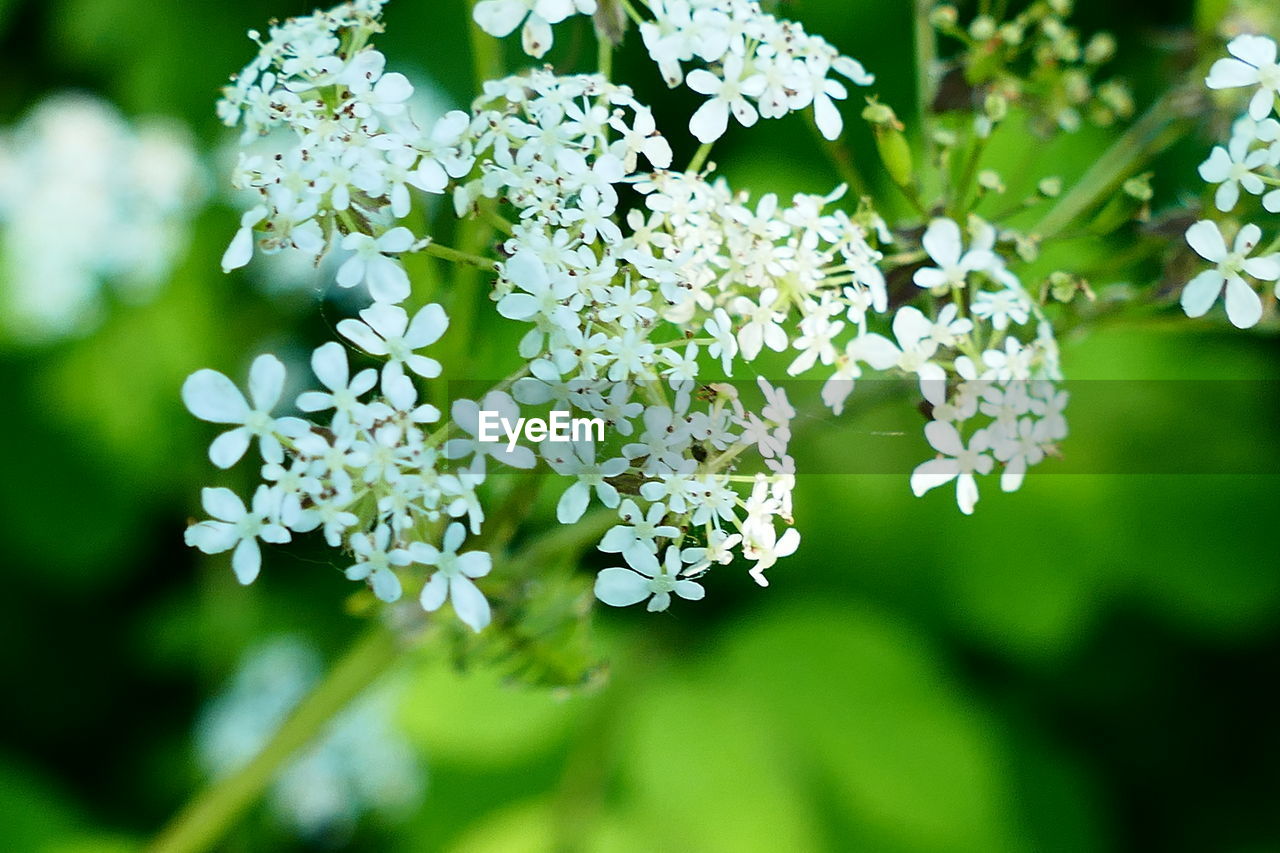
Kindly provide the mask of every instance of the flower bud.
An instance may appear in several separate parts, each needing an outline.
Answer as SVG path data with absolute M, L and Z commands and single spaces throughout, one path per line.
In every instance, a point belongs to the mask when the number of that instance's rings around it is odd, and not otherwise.
M 910 185 L 914 175 L 911 149 L 903 131 L 903 126 L 890 106 L 869 99 L 868 104 L 862 115 L 872 126 L 878 152 L 884 165 L 892 180 L 900 186 Z
M 985 41 L 990 39 L 996 34 L 996 23 L 994 19 L 987 15 L 980 15 L 974 19 L 969 28 L 969 32 L 972 38 L 979 41 Z
M 958 12 L 954 6 L 944 4 L 936 7 L 930 14 L 930 22 L 933 27 L 940 30 L 950 30 L 957 26 L 958 20 Z
M 1109 61 L 1114 55 L 1116 51 L 1116 40 L 1111 34 L 1103 32 L 1094 35 L 1087 44 L 1084 53 L 1085 61 L 1090 64 L 1097 65 Z

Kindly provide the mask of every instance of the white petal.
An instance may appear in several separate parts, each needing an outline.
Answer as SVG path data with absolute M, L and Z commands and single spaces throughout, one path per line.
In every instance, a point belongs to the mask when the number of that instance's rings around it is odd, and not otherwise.
M 374 595 L 380 600 L 388 603 L 398 601 L 402 594 L 402 588 L 401 583 L 397 575 L 389 569 L 381 569 L 371 573 L 370 582 Z
M 420 604 L 426 612 L 434 612 L 444 603 L 448 594 L 448 580 L 442 572 L 435 572 L 424 586 L 420 596 Z
M 1280 278 L 1280 253 L 1245 260 L 1243 264 L 1245 271 L 1255 278 L 1265 281 L 1274 281 Z
M 349 377 L 349 368 L 345 348 L 334 340 L 320 346 L 313 352 L 311 363 L 315 374 L 325 386 L 331 390 L 346 390 Z
M 702 143 L 710 143 L 720 138 L 724 133 L 727 127 L 729 109 L 726 102 L 718 98 L 705 102 L 691 117 L 689 123 L 689 131 Z
M 227 522 L 236 522 L 245 516 L 246 510 L 244 503 L 232 490 L 223 487 L 201 489 L 202 505 L 205 511 L 214 518 Z
M 221 261 L 221 266 L 224 273 L 244 266 L 251 260 L 254 242 L 252 229 L 248 227 L 238 229 L 223 255 Z
M 438 304 L 433 303 L 425 306 L 416 313 L 405 334 L 404 339 L 407 346 L 412 349 L 418 349 L 436 342 L 448 328 L 449 319 L 443 308 Z
M 938 486 L 943 485 L 957 477 L 959 469 L 955 459 L 933 459 L 920 464 L 913 470 L 910 480 L 910 486 L 914 495 L 919 497 L 928 491 Z
M 959 225 L 951 219 L 939 218 L 933 220 L 928 227 L 922 240 L 923 245 L 930 257 L 944 267 L 950 267 L 958 264 L 962 251 L 962 235 Z
M 381 303 L 399 303 L 410 295 L 410 285 L 408 275 L 399 262 L 391 258 L 379 255 L 372 258 L 367 262 L 366 282 L 370 294 L 375 301 Z
M 649 596 L 648 580 L 635 572 L 622 568 L 608 568 L 601 571 L 597 577 L 594 590 L 597 598 L 608 606 L 622 607 L 632 605 L 642 601 Z
M 514 31 L 522 22 L 528 7 L 520 0 L 480 0 L 473 9 L 473 19 L 486 33 L 499 38 L 505 37 Z
M 964 451 L 964 446 L 960 434 L 953 424 L 943 421 L 931 421 L 924 429 L 925 435 L 931 446 L 942 453 L 952 456 L 956 456 Z
M 1217 224 L 1209 220 L 1201 220 L 1190 226 L 1185 236 L 1188 243 L 1196 252 L 1206 259 L 1214 263 L 1220 263 L 1228 254 L 1225 242 Z
M 1220 89 L 1233 88 L 1252 85 L 1258 82 L 1258 70 L 1245 63 L 1233 58 L 1224 58 L 1216 61 L 1212 67 L 1205 81 L 1207 87 L 1211 89 Z
M 562 495 L 557 506 L 557 520 L 563 524 L 571 524 L 579 520 L 584 513 L 589 503 L 590 491 L 587 485 L 581 482 L 574 482 Z
M 449 580 L 449 593 L 454 609 L 460 619 L 477 633 L 490 623 L 491 616 L 490 604 L 472 581 L 462 576 L 455 576 Z
M 1200 317 L 1208 312 L 1222 291 L 1225 278 L 1217 269 L 1203 271 L 1186 285 L 1181 296 L 1181 304 L 1188 317 Z
M 384 339 L 379 337 L 367 324 L 351 318 L 339 321 L 336 327 L 338 332 L 368 353 L 375 355 L 388 355 L 388 350 Z
M 247 585 L 253 582 L 258 575 L 261 564 L 261 554 L 257 540 L 253 538 L 246 538 L 241 541 L 234 551 L 232 559 L 232 567 L 236 577 L 240 584 Z
M 198 418 L 215 423 L 243 423 L 250 411 L 248 405 L 239 389 L 224 374 L 208 369 L 202 369 L 188 377 L 182 388 L 181 395 L 184 403 L 190 412 Z
M 232 467 L 243 457 L 250 443 L 251 434 L 247 428 L 241 427 L 220 434 L 211 444 L 208 453 L 211 462 L 216 466 L 224 469 Z
M 257 357 L 251 365 L 249 380 L 249 396 L 258 411 L 268 411 L 277 404 L 282 394 L 286 373 L 284 364 L 272 354 L 264 354 Z
M 1227 278 L 1225 305 L 1229 320 L 1238 328 L 1249 328 L 1257 324 L 1262 315 L 1262 303 L 1257 293 L 1238 275 L 1233 275 Z

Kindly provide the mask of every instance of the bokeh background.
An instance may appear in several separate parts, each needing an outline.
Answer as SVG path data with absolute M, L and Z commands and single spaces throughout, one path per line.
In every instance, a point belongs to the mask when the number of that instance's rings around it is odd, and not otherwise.
M 588 653 L 608 666 L 591 691 L 551 690 L 514 684 L 497 668 L 455 673 L 441 652 L 416 656 L 399 675 L 389 713 L 414 770 L 397 805 L 319 832 L 301 832 L 274 806 L 261 806 L 230 835 L 224 849 L 547 850 L 1280 851 L 1280 735 L 1274 698 L 1280 658 L 1280 574 L 1275 557 L 1277 412 L 1266 382 L 1280 378 L 1277 339 L 1160 309 L 1063 340 L 1063 366 L 1070 376 L 1115 381 L 1106 404 L 1076 405 L 1064 461 L 1046 463 L 1015 496 L 988 489 L 974 518 L 961 517 L 945 488 L 916 501 L 903 473 L 801 476 L 795 503 L 804 543 L 761 590 L 739 571 L 719 571 L 706 602 L 660 614 L 597 611 Z M 213 474 L 203 455 L 211 431 L 184 413 L 177 392 L 184 375 L 207 364 L 242 376 L 253 353 L 276 347 L 302 358 L 333 322 L 313 279 L 282 289 L 265 266 L 223 277 L 217 263 L 238 217 L 217 170 L 231 137 L 212 115 L 217 88 L 252 55 L 245 30 L 312 7 L 292 0 L 188 2 L 113 0 L 0 1 L 0 124 L 12 125 L 46 94 L 69 88 L 102 96 L 132 118 L 166 116 L 186 126 L 210 167 L 209 198 L 173 273 L 149 302 L 112 301 L 95 328 L 67 341 L 37 344 L 13 335 L 0 348 L 0 555 L 5 571 L 0 638 L 0 847 L 10 850 L 133 850 L 206 780 L 196 727 L 254 651 L 288 636 L 311 666 L 337 655 L 361 625 L 344 605 L 351 590 L 324 553 L 277 548 L 253 588 L 238 588 L 224 560 L 202 558 L 182 545 L 181 532 Z M 912 82 L 907 0 L 793 0 L 786 11 L 878 73 L 880 94 L 908 117 Z M 465 106 L 472 88 L 461 0 L 393 0 L 380 47 L 444 106 Z M 1173 56 L 1195 14 L 1190 2 L 1127 3 L 1081 0 L 1080 26 L 1114 30 L 1122 46 L 1118 65 L 1144 104 L 1179 67 Z M 731 134 L 714 156 L 735 185 L 761 191 L 823 191 L 837 181 L 807 130 L 795 119 Z M 688 99 L 666 91 L 631 36 L 617 63 L 686 157 Z M 804 428 L 803 454 L 839 459 L 885 417 L 856 408 L 849 417 Z M 1157 207 L 1195 196 L 1194 168 L 1208 145 L 1192 134 L 1157 171 Z M 1029 158 L 1038 174 L 1078 175 L 1109 138 L 1088 129 Z M 478 376 L 505 374 L 511 334 L 498 329 L 460 347 Z M 594 52 L 585 28 L 559 27 L 554 60 L 584 68 Z M 1107 285 L 1105 245 L 1076 254 L 1095 287 Z M 895 450 L 908 460 L 928 455 L 909 412 Z M 854 108 L 846 111 L 858 157 L 871 156 Z M 995 145 L 991 166 L 1016 161 Z M 281 687 L 268 668 L 262 691 Z

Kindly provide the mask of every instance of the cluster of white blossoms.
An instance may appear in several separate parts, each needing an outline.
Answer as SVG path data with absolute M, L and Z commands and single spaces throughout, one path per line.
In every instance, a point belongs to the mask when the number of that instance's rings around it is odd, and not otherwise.
M 367 352 L 388 358 L 380 373 L 369 367 L 352 375 L 345 346 L 331 341 L 314 350 L 311 365 L 324 390 L 303 392 L 295 402 L 301 412 L 328 412 L 326 424 L 275 414 L 285 387 L 285 366 L 272 355 L 260 355 L 250 368 L 248 400 L 225 375 L 205 368 L 189 377 L 183 387 L 183 401 L 196 417 L 233 427 L 215 439 L 208 454 L 215 465 L 225 469 L 239 462 L 256 438 L 262 481 L 248 506 L 229 488 L 205 488 L 203 507 L 212 518 L 188 527 L 185 541 L 208 555 L 232 551 L 232 567 L 240 583 L 250 584 L 260 572 L 260 542 L 285 543 L 296 534 L 319 532 L 330 546 L 344 549 L 353 556 L 345 576 L 367 583 L 379 600 L 395 602 L 404 594 L 398 570 L 417 564 L 428 577 L 419 597 L 424 610 L 434 611 L 450 600 L 461 621 L 478 631 L 490 622 L 489 604 L 472 581 L 490 571 L 491 557 L 483 551 L 460 551 L 468 531 L 479 534 L 484 516 L 476 491 L 487 476 L 483 451 L 468 466 L 442 470 L 447 429 L 430 427 L 441 420 L 440 410 L 419 400 L 417 388 L 406 372 L 437 377 L 440 364 L 417 351 L 439 339 L 449 322 L 438 305 L 428 305 L 411 317 L 401 307 L 377 302 L 354 319 L 341 320 L 338 331 Z
M 423 792 L 422 771 L 413 747 L 395 727 L 396 683 L 384 682 L 355 701 L 329 724 L 324 735 L 285 766 L 273 782 L 267 799 L 276 818 L 303 837 L 333 843 L 354 830 L 358 820 L 369 812 L 391 817 L 404 813 L 417 803 Z M 319 654 L 311 645 L 296 637 L 277 637 L 251 649 L 224 691 L 215 697 L 203 711 L 196 732 L 197 757 L 206 771 L 217 778 L 237 771 L 258 753 L 324 672 Z
M 830 73 L 835 72 L 859 86 L 870 86 L 875 80 L 858 61 L 842 55 L 822 37 L 808 34 L 800 24 L 765 13 L 757 0 L 638 0 L 651 17 L 642 17 L 629 3 L 623 4 L 638 26 L 647 50 L 670 88 L 683 85 L 708 98 L 691 117 L 688 130 L 702 143 L 714 142 L 726 132 L 730 114 L 745 128 L 754 125 L 759 118 L 777 118 L 812 107 L 816 123 L 825 138 L 837 139 L 844 122 L 834 102 L 848 98 L 848 89 Z M 541 58 L 552 43 L 550 26 L 574 14 L 593 14 L 597 0 L 481 0 L 474 9 L 474 19 L 486 32 L 499 37 L 510 35 L 523 21 L 522 40 L 526 53 Z M 686 72 L 685 65 L 697 65 Z
M 972 513 L 979 494 L 973 474 L 991 474 L 997 460 L 1004 465 L 1000 484 L 1006 492 L 1019 488 L 1028 466 L 1042 461 L 1067 434 L 1063 413 L 1068 395 L 1055 383 L 1062 379 L 1052 327 L 998 252 L 996 228 L 973 216 L 967 248 L 961 226 L 949 218 L 932 220 L 921 239 L 931 264 L 916 269 L 913 283 L 934 297 L 929 314 L 912 304 L 898 307 L 889 321 L 881 283 L 864 269 L 865 282 L 835 287 L 818 277 L 810 287 L 776 303 L 772 322 L 783 322 L 794 309 L 800 334 L 779 337 L 801 352 L 789 370 L 796 375 L 821 366 L 831 371 L 822 392 L 824 402 L 839 415 L 865 366 L 882 375 L 915 377 L 933 416 L 924 434 L 939 456 L 918 466 L 910 482 L 917 495 L 956 479 L 958 505 L 965 514 Z
M 186 133 L 171 124 L 154 121 L 131 123 L 111 105 L 86 95 L 61 93 L 50 96 L 14 127 L 0 130 L 0 325 L 16 340 L 44 343 L 89 330 L 102 312 L 107 293 L 128 301 L 144 300 L 165 280 L 187 245 L 190 221 L 204 192 L 202 170 Z
M 685 85 L 708 98 L 691 117 L 688 130 L 702 143 L 710 143 L 725 134 L 730 113 L 743 127 L 751 127 L 759 118 L 772 119 L 812 107 L 816 123 L 825 139 L 836 140 L 844 124 L 835 102 L 849 97 L 845 85 L 830 75 L 833 71 L 859 86 L 870 86 L 875 80 L 858 61 L 842 55 L 822 37 L 808 34 L 800 24 L 764 13 L 756 0 L 653 0 L 646 4 L 654 19 L 639 25 L 645 45 L 669 86 Z M 699 64 L 685 75 L 683 63 Z
M 788 453 L 795 413 L 784 391 L 761 379 L 744 388 L 724 380 L 766 352 L 787 354 L 790 374 L 825 371 L 824 400 L 838 415 L 862 370 L 917 377 L 933 415 L 925 435 L 942 457 L 920 466 L 910 483 L 917 492 L 956 478 L 960 508 L 970 513 L 977 498 L 974 476 L 1002 464 L 1008 490 L 1066 434 L 1053 331 L 1001 257 L 995 229 L 974 218 L 967 252 L 959 224 L 940 218 L 925 231 L 915 289 L 891 315 L 882 250 L 896 239 L 866 199 L 852 212 L 838 208 L 845 191 L 755 199 L 695 166 L 679 171 L 649 108 L 601 74 L 561 75 L 544 68 L 485 83 L 469 113 L 450 113 L 425 135 L 403 113 L 407 84 L 367 43 L 382 3 L 367 1 L 279 24 L 220 106 L 226 120 L 244 125 L 248 140 L 277 127 L 293 145 L 275 158 L 246 156 L 236 175 L 261 194 L 228 251 L 225 267 L 247 261 L 256 232 L 265 251 L 293 248 L 315 257 L 339 245 L 355 252 L 336 273 L 339 286 L 365 285 L 374 304 L 336 326 L 342 337 L 385 365 L 352 373 L 342 342 L 317 348 L 311 364 L 324 389 L 297 397 L 298 411 L 332 413 L 324 425 L 277 413 L 284 386 L 284 365 L 265 354 L 252 365 L 247 400 L 223 374 L 200 370 L 183 387 L 187 405 L 199 418 L 233 427 L 215 440 L 209 454 L 219 468 L 236 464 L 256 437 L 263 481 L 248 505 L 225 488 L 204 491 L 209 520 L 188 528 L 188 542 L 211 554 L 230 550 L 236 575 L 247 584 L 260 570 L 259 542 L 280 542 L 313 530 L 353 557 L 347 576 L 365 582 L 386 602 L 416 591 L 427 612 L 450 601 L 461 620 L 477 631 L 490 622 L 490 606 L 475 580 L 490 573 L 493 558 L 465 541 L 481 532 L 488 465 L 543 469 L 564 481 L 555 512 L 560 524 L 578 524 L 593 503 L 618 516 L 597 545 L 615 563 L 597 574 L 596 595 L 606 604 L 666 610 L 673 598 L 701 599 L 705 573 L 741 557 L 757 582 L 801 541 L 791 514 L 796 465 Z M 644 40 L 666 72 L 696 59 L 732 78 L 694 118 L 695 136 L 711 140 L 722 107 L 749 124 L 756 110 L 769 117 L 812 105 L 825 135 L 840 131 L 831 68 L 867 84 L 871 77 L 821 40 L 747 2 L 651 3 Z M 453 402 L 448 417 L 420 401 L 418 381 L 438 378 L 442 366 L 421 351 L 443 335 L 449 319 L 437 304 L 407 313 L 410 283 L 397 255 L 416 250 L 493 272 L 496 314 L 529 327 L 516 346 L 523 367 L 486 393 Z M 415 208 L 406 186 L 451 195 L 458 218 L 477 217 L 503 230 L 494 261 L 440 246 L 396 223 Z M 545 51 L 552 24 L 592 4 L 493 0 L 476 5 L 476 20 L 491 31 L 526 27 L 526 45 Z M 492 417 L 508 427 L 561 411 L 608 427 L 595 435 L 491 434 Z M 689 85 L 710 88 L 707 69 L 694 69 Z
M 246 265 L 256 247 L 265 254 L 293 248 L 316 260 L 335 245 L 352 254 L 338 271 L 337 282 L 342 287 L 364 286 L 375 301 L 397 303 L 410 296 L 409 279 L 398 259 L 418 242 L 408 228 L 396 223 L 412 210 L 411 188 L 436 195 L 444 193 L 450 178 L 468 174 L 473 161 L 462 139 L 469 118 L 460 111 L 445 114 L 429 127 L 418 126 L 406 106 L 414 88 L 403 74 L 385 71 L 386 58 L 366 42 L 383 28 L 378 18 L 384 0 L 360 0 L 273 26 L 254 60 L 233 79 L 217 109 L 225 124 L 243 127 L 243 143 L 277 131 L 283 138 L 273 154 L 258 147 L 241 154 L 233 177 L 234 186 L 253 192 L 258 202 L 243 214 L 240 227 L 221 261 L 225 271 Z
M 1261 197 L 1261 207 L 1269 214 L 1280 214 L 1280 106 L 1276 105 L 1280 89 L 1280 66 L 1277 62 L 1277 44 L 1272 38 L 1242 34 L 1228 44 L 1229 57 L 1214 62 L 1205 83 L 1211 89 L 1245 89 L 1250 95 L 1247 111 L 1232 125 L 1231 137 L 1225 145 L 1217 145 L 1198 171 L 1205 182 L 1214 187 L 1214 207 L 1223 214 L 1233 214 L 1246 196 Z M 1263 315 L 1263 303 L 1254 283 L 1274 283 L 1274 294 L 1280 298 L 1280 235 L 1263 249 L 1264 229 L 1250 220 L 1256 212 L 1243 220 L 1231 220 L 1226 235 L 1218 222 L 1207 218 L 1197 222 L 1185 233 L 1188 244 L 1214 267 L 1198 274 L 1182 291 L 1181 304 L 1188 316 L 1203 317 L 1222 296 L 1229 321 L 1239 329 L 1255 326 Z

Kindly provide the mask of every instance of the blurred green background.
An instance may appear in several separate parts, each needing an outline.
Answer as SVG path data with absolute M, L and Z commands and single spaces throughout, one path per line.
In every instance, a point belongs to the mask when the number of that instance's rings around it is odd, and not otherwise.
M 1275 557 L 1276 476 L 1212 473 L 1206 453 L 1244 459 L 1280 438 L 1275 411 L 1241 383 L 1220 429 L 1196 430 L 1199 403 L 1173 383 L 1119 411 L 1072 408 L 1068 459 L 1100 460 L 1089 474 L 1035 475 L 1012 497 L 987 484 L 975 518 L 962 518 L 945 488 L 916 501 L 902 475 L 800 476 L 795 511 L 805 540 L 763 591 L 735 568 L 712 576 L 707 601 L 661 614 L 596 611 L 592 654 L 609 662 L 608 683 L 585 695 L 512 686 L 484 667 L 459 676 L 431 652 L 410 663 L 398 718 L 425 771 L 424 794 L 407 816 L 363 820 L 345 839 L 298 840 L 261 808 L 231 835 L 225 849 L 547 850 L 1192 851 L 1280 851 L 1280 737 L 1273 692 L 1280 656 L 1280 575 Z M 210 432 L 183 412 L 177 390 L 186 373 L 209 364 L 241 377 L 254 352 L 323 341 L 329 323 L 313 292 L 271 298 L 246 275 L 222 276 L 217 261 L 236 223 L 233 205 L 218 201 L 197 222 L 192 244 L 173 279 L 149 305 L 114 305 L 98 331 L 71 343 L 0 351 L 4 615 L 0 622 L 0 846 L 7 850 L 127 850 L 148 837 L 204 780 L 193 755 L 193 722 L 256 644 L 288 632 L 335 656 L 360 626 L 342 607 L 350 589 L 323 552 L 276 548 L 253 588 L 237 588 L 224 559 L 206 560 L 182 546 L 181 531 L 214 474 L 202 454 Z M 170 115 L 190 125 L 209 161 L 230 139 L 211 112 L 218 87 L 252 55 L 245 30 L 312 7 L 288 0 L 191 3 L 121 0 L 0 1 L 0 121 L 10 125 L 44 94 L 69 87 L 101 94 L 131 116 Z M 1274 337 L 1227 331 L 1168 312 L 1062 341 L 1068 376 L 1117 379 L 1277 380 L 1280 369 Z M 912 83 L 907 0 L 794 0 L 785 10 L 879 74 L 878 91 L 907 117 Z M 457 0 L 393 0 L 380 44 L 394 66 L 436 84 L 440 103 L 464 106 L 472 91 L 463 6 Z M 823 191 L 837 180 L 795 119 L 731 134 L 714 157 L 738 188 Z M 1080 26 L 1117 32 L 1121 70 L 1145 103 L 1175 66 L 1165 49 L 1193 16 L 1190 2 L 1125 3 L 1082 1 Z M 665 90 L 631 35 L 618 64 L 686 157 L 692 147 L 680 130 L 692 102 Z M 1157 175 L 1158 204 L 1169 206 L 1196 193 L 1193 170 L 1207 143 L 1189 138 Z M 1078 174 L 1105 145 L 1105 134 L 1087 131 L 1041 151 L 1039 173 Z M 870 427 L 854 414 L 803 434 L 807 453 L 837 455 Z M 475 341 L 476 376 L 500 375 L 511 359 L 508 334 Z M 584 67 L 594 50 L 584 27 L 558 27 L 556 61 Z M 1122 474 L 1127 450 L 1157 448 L 1165 468 L 1205 474 Z M 909 456 L 927 456 L 917 425 L 908 422 Z M 857 152 L 867 156 L 865 133 L 847 109 Z

